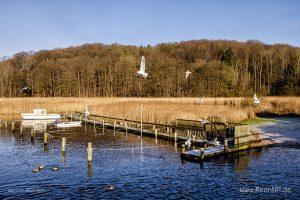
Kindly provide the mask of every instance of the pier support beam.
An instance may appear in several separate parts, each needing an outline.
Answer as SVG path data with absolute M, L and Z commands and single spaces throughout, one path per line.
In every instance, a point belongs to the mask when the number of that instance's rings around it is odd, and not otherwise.
M 114 119 L 113 126 L 114 132 L 115 134 L 116 125 L 116 121 Z
M 34 142 L 34 131 L 35 130 L 31 129 L 30 138 L 31 138 L 31 142 Z
M 104 135 L 105 123 L 104 125 L 105 121 L 103 119 L 102 121 L 102 125 L 103 133 Z
M 226 139 L 224 139 L 224 152 L 226 152 L 228 147 L 228 140 Z
M 47 146 L 48 145 L 49 135 L 48 133 L 44 133 L 44 145 Z
M 127 128 L 128 130 L 127 124 L 125 121 L 125 128 L 126 136 L 128 131 Z
M 205 156 L 205 153 L 204 148 L 200 148 L 200 154 L 201 160 L 204 160 Z
M 174 132 L 174 139 L 176 143 L 177 140 L 177 132 Z
M 61 148 L 62 153 L 65 153 L 66 147 L 66 138 L 64 137 L 62 137 L 62 150 Z
M 92 162 L 93 157 L 93 153 L 92 144 L 91 142 L 88 142 L 87 154 L 87 158 L 88 162 Z
M 15 129 L 15 122 L 12 122 L 11 125 L 11 129 L 14 133 Z

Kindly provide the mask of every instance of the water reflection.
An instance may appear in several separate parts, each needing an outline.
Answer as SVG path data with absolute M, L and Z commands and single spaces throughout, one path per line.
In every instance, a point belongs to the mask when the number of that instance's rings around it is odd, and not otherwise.
M 33 129 L 36 132 L 46 132 L 47 128 L 47 125 L 54 124 L 52 123 L 56 120 L 25 120 L 21 121 L 21 126 L 23 131 L 23 128 L 29 129 Z
M 87 172 L 88 178 L 92 178 L 93 176 L 93 167 L 91 166 L 93 166 L 92 162 L 87 162 Z

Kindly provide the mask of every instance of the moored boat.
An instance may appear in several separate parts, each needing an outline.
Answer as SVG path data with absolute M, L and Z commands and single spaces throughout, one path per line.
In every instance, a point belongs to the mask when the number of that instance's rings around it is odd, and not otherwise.
M 57 126 L 55 127 L 62 128 L 77 127 L 79 127 L 81 126 L 81 121 L 74 121 L 70 122 L 62 122 L 55 124 Z
M 33 109 L 33 113 L 22 113 L 21 116 L 24 120 L 53 120 L 60 119 L 60 114 L 47 114 L 46 109 Z

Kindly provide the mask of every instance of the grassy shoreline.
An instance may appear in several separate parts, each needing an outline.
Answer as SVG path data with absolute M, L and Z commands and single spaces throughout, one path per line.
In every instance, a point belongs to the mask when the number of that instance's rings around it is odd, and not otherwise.
M 78 111 L 84 111 L 87 106 L 91 113 L 102 115 L 139 120 L 140 116 L 141 105 L 143 105 L 143 117 L 144 121 L 163 123 L 169 123 L 173 121 L 177 118 L 191 119 L 196 120 L 200 119 L 205 119 L 210 116 L 220 116 L 224 118 L 229 122 L 242 122 L 251 119 L 255 119 L 257 114 L 262 113 L 273 113 L 278 115 L 291 114 L 300 115 L 300 97 L 265 97 L 262 104 L 256 107 L 252 105 L 253 101 L 252 98 L 233 97 L 231 98 L 206 98 L 204 102 L 200 102 L 198 98 L 119 98 L 115 97 L 105 98 L 50 98 L 33 97 L 29 98 L 0 98 L 0 115 L 4 118 L 15 118 L 20 119 L 20 114 L 26 112 L 31 112 L 35 108 L 45 108 L 50 113 L 62 113 Z

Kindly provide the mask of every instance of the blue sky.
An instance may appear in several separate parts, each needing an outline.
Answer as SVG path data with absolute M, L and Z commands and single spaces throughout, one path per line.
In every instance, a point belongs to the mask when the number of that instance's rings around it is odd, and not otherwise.
M 256 39 L 269 44 L 280 43 L 285 43 L 300 47 L 300 1 L 296 0 L 201 0 L 0 0 L 0 56 L 9 55 L 22 51 L 61 48 L 88 43 L 102 43 L 109 44 L 114 43 L 140 45 L 155 44 L 163 42 L 171 42 L 195 39 L 224 39 L 242 41 Z

